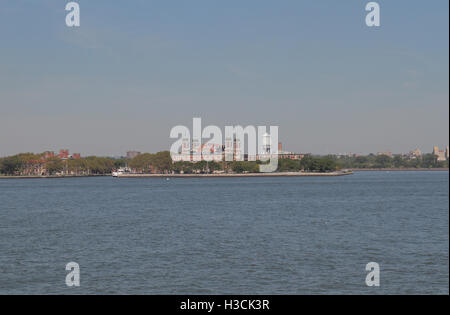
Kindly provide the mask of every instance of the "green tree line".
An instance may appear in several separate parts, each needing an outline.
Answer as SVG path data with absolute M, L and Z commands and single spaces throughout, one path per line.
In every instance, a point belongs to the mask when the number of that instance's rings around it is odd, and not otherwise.
M 104 157 L 98 157 L 92 156 L 80 159 L 73 159 L 63 160 L 57 157 L 52 157 L 44 160 L 44 154 L 21 153 L 16 155 L 0 158 L 0 174 L 7 175 L 54 175 L 59 173 L 79 175 L 104 174 L 110 174 L 114 168 L 115 169 L 125 165 L 126 161 L 122 159 L 120 160 Z
M 0 175 L 52 175 L 59 174 L 92 175 L 110 174 L 114 170 L 127 166 L 135 172 L 142 173 L 211 173 L 215 172 L 238 173 L 258 173 L 261 161 L 236 161 L 230 162 L 202 161 L 193 163 L 188 161 L 172 162 L 169 151 L 164 151 L 153 154 L 147 153 L 139 155 L 132 159 L 119 159 L 91 156 L 79 159 L 73 159 L 63 160 L 56 157 L 45 159 L 43 154 L 23 153 L 8 157 L 0 158 Z M 356 168 L 364 169 L 375 168 L 448 168 L 448 161 L 437 161 L 437 157 L 432 154 L 426 154 L 421 157 L 412 159 L 399 155 L 391 156 L 370 154 L 366 156 L 348 157 L 338 158 L 332 155 L 324 156 L 316 156 L 308 155 L 300 160 L 279 159 L 277 172 L 296 172 L 300 171 L 315 172 L 331 172 L 339 169 Z
M 127 166 L 135 172 L 142 173 L 212 173 L 216 172 L 237 173 L 258 173 L 261 161 L 239 161 L 225 162 L 209 161 L 211 162 L 202 161 L 193 163 L 188 161 L 172 162 L 170 152 L 164 151 L 155 154 L 145 153 L 138 156 L 132 159 L 117 159 L 91 156 L 79 159 L 71 159 L 63 160 L 57 157 L 53 157 L 45 159 L 43 154 L 23 153 L 8 157 L 0 158 L 0 174 L 7 175 L 44 175 L 67 174 L 78 175 L 109 174 L 114 170 Z M 318 171 L 322 172 L 333 171 L 337 169 L 338 165 L 335 160 L 330 157 L 318 157 L 308 156 L 301 160 L 297 160 L 279 159 L 277 172 L 294 172 L 303 170 L 308 171 Z
M 366 156 L 350 157 L 346 157 L 338 159 L 338 163 L 341 168 L 356 168 L 363 169 L 372 168 L 376 169 L 385 168 L 448 168 L 448 161 L 438 161 L 436 156 L 433 154 L 427 154 L 412 159 L 401 155 L 396 155 L 392 157 L 385 155 L 377 155 L 371 154 Z

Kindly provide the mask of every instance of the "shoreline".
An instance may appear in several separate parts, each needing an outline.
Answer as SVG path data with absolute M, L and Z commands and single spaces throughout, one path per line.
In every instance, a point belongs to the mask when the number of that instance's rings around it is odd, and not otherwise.
M 205 177 L 210 178 L 233 177 L 298 177 L 305 176 L 309 177 L 314 176 L 341 176 L 350 175 L 354 173 L 350 171 L 351 172 L 338 172 L 320 173 L 290 172 L 284 172 L 262 173 L 231 174 L 230 173 L 220 174 L 123 174 L 116 176 L 119 178 L 159 178 L 163 177 L 168 178 L 200 178 Z
M 449 168 L 350 168 L 349 170 L 354 172 L 365 171 L 449 171 Z
M 104 175 L 41 175 L 43 176 L 35 175 L 29 175 L 19 176 L 14 175 L 12 176 L 8 175 L 2 176 L 4 175 L 0 175 L 0 180 L 3 179 L 50 179 L 75 178 L 96 177 L 108 177 L 112 176 L 111 174 L 108 174 Z
M 423 172 L 424 171 L 449 171 L 449 168 L 434 168 L 430 169 L 424 168 L 386 168 L 378 169 L 370 168 L 360 169 L 354 168 L 347 171 L 341 171 L 324 173 L 316 172 L 284 172 L 262 173 L 240 173 L 232 174 L 234 173 L 214 174 L 124 174 L 117 176 L 120 178 L 159 178 L 163 177 L 170 178 L 195 178 L 210 177 L 214 178 L 227 177 L 303 177 L 324 177 L 342 176 L 354 174 L 355 172 L 382 171 L 391 171 L 395 172 L 402 171 L 406 171 L 410 172 L 417 171 Z M 112 177 L 112 174 L 95 175 L 48 175 L 38 176 L 34 175 L 16 176 L 7 176 L 0 175 L 0 179 L 52 179 L 75 178 L 100 177 Z
M 312 176 L 342 176 L 349 175 L 353 174 L 352 170 L 347 172 L 338 172 L 320 173 L 308 172 L 310 173 L 302 172 L 284 172 L 262 173 L 257 173 L 235 174 L 230 173 L 218 174 L 122 174 L 116 177 L 121 178 L 196 178 L 205 177 L 209 178 L 211 177 L 215 178 L 226 177 L 289 177 Z M 3 179 L 52 179 L 75 178 L 98 177 L 112 177 L 111 173 L 106 175 L 64 175 L 60 176 L 56 175 L 48 176 L 0 176 L 0 180 Z

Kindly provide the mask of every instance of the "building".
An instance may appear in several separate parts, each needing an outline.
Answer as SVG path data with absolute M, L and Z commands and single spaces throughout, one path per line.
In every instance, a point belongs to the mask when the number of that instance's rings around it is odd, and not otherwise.
M 226 161 L 230 161 L 234 160 L 233 153 L 233 139 L 229 137 L 228 136 L 225 140 L 225 148 L 224 152 L 225 154 L 224 158 Z
M 393 157 L 393 156 L 392 152 L 388 151 L 384 152 L 378 152 L 377 154 L 378 156 L 385 155 L 391 158 Z
M 183 138 L 182 143 L 182 150 L 181 155 L 182 153 L 181 160 L 184 161 L 191 161 L 191 147 L 190 140 L 187 138 Z
M 271 139 L 269 134 L 268 133 L 264 133 L 264 135 L 262 137 L 262 147 L 261 154 L 267 154 L 271 153 Z
M 43 159 L 47 160 L 48 159 L 55 157 L 55 155 L 53 151 L 46 151 L 45 153 L 44 151 Z
M 406 156 L 410 159 L 415 159 L 420 158 L 422 157 L 422 153 L 420 149 L 416 149 L 412 151 Z
M 446 161 L 448 158 L 448 145 L 446 151 L 442 150 L 441 149 L 440 151 L 438 146 L 434 146 L 433 149 L 432 154 L 433 154 L 437 157 L 437 161 Z
M 61 149 L 59 152 L 58 157 L 61 159 L 68 159 L 69 157 L 69 150 L 65 149 Z
M 311 154 L 301 154 L 289 152 L 282 152 L 278 154 L 279 159 L 285 159 L 296 160 L 300 160 L 305 156 Z
M 361 155 L 354 153 L 350 152 L 348 153 L 339 153 L 335 154 L 336 157 L 340 159 L 349 158 L 355 158 Z
M 135 151 L 128 151 L 126 155 L 127 159 L 133 159 L 139 155 L 141 154 L 141 152 Z
M 194 162 L 198 162 L 202 160 L 202 148 L 201 143 L 199 139 L 194 139 L 192 142 L 192 161 Z
M 235 161 L 239 161 L 243 160 L 243 156 L 242 153 L 240 140 L 235 138 L 233 142 L 234 142 L 234 159 Z
M 206 161 L 222 161 L 222 146 L 218 144 L 208 142 L 206 143 L 201 145 L 201 160 Z
M 175 154 L 171 155 L 173 162 L 186 161 L 194 162 L 205 161 L 255 161 L 259 160 L 263 161 L 272 158 L 300 160 L 306 155 L 290 152 L 282 151 L 282 143 L 278 141 L 278 152 L 271 152 L 271 139 L 269 134 L 265 133 L 262 137 L 262 142 L 256 155 L 246 153 L 240 139 L 235 137 L 226 137 L 224 145 L 209 143 L 203 144 L 198 140 L 189 141 L 188 137 L 182 139 L 181 150 Z
M 72 154 L 72 159 L 81 159 L 81 154 L 79 153 L 76 153 Z
M 282 150 L 282 142 L 279 142 L 278 145 L 278 158 L 281 159 L 282 159 L 301 160 L 305 155 L 306 154 L 301 154 L 285 151 Z

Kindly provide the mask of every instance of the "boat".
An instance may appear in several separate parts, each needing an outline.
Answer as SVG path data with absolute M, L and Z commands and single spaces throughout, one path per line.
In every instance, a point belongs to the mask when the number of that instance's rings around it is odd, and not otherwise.
M 115 177 L 120 177 L 120 175 L 127 174 L 131 174 L 131 170 L 130 169 L 126 167 L 127 168 L 120 168 L 117 170 L 112 172 L 112 176 Z

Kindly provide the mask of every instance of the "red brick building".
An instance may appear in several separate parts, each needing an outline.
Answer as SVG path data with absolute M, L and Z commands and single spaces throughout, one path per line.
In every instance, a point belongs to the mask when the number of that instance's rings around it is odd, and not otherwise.
M 58 157 L 61 159 L 68 159 L 69 157 L 69 150 L 60 150 L 59 153 Z

